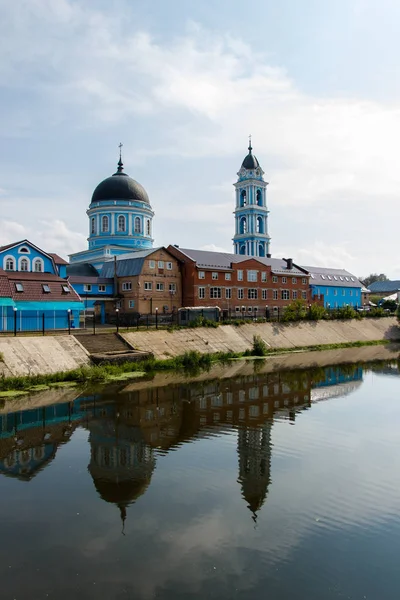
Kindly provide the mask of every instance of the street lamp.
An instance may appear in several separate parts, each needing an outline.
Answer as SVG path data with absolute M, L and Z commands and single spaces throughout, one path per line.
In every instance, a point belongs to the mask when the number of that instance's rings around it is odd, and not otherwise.
M 155 310 L 156 325 L 156 329 L 158 329 L 158 307 L 156 307 Z
M 116 308 L 116 328 L 117 328 L 116 330 L 118 334 L 119 331 L 119 308 Z
M 17 307 L 13 307 L 14 315 L 14 336 L 18 335 L 17 334 Z
M 70 336 L 71 330 L 71 309 L 67 309 L 68 328 L 68 333 Z

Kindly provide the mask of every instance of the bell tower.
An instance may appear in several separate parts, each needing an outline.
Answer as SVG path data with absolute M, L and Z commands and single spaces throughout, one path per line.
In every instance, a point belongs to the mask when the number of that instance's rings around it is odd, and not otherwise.
M 234 253 L 251 256 L 266 257 L 270 251 L 270 238 L 268 234 L 268 216 L 269 212 L 267 208 L 266 195 L 268 182 L 264 181 L 264 172 L 252 152 L 251 135 L 249 141 L 248 154 L 244 159 L 238 174 L 238 181 L 234 184 L 236 197 L 235 212 L 235 234 L 233 238 L 234 248 Z

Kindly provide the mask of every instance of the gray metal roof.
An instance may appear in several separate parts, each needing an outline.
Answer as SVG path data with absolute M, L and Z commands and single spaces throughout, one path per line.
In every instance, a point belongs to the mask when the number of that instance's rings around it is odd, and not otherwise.
M 135 258 L 120 260 L 116 260 L 116 273 L 118 277 L 136 276 L 140 274 L 142 270 L 144 262 L 144 257 Z M 109 261 L 103 265 L 100 273 L 101 277 L 106 278 L 111 278 L 114 276 L 114 272 L 115 268 L 114 261 Z
M 314 285 L 324 287 L 341 287 L 362 288 L 363 284 L 351 273 L 343 269 L 338 269 L 321 267 L 307 266 L 302 266 L 303 269 L 307 270 L 310 274 L 310 285 Z
M 378 281 L 370 284 L 368 287 L 371 293 L 393 293 L 400 289 L 400 280 L 392 280 L 388 281 Z
M 91 277 L 98 277 L 99 274 L 96 268 L 92 264 L 85 262 L 87 263 L 72 264 L 68 264 L 66 271 L 68 276 Z
M 286 261 L 282 259 L 272 258 L 257 257 L 227 253 L 211 251 L 180 248 L 179 246 L 178 250 L 196 262 L 196 267 L 210 269 L 214 268 L 222 270 L 231 270 L 233 263 L 238 264 L 253 259 L 267 266 L 270 266 L 273 273 L 277 273 L 287 275 L 308 276 L 294 266 L 289 271 Z

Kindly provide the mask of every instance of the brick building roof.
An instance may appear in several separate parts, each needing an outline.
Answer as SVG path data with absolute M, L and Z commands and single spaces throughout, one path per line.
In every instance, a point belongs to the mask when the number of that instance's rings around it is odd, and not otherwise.
M 0 295 L 4 297 L 10 297 L 17 301 L 29 301 L 52 302 L 57 301 L 82 302 L 80 297 L 66 280 L 54 274 L 37 272 L 5 271 L 1 270 L 0 275 L 2 281 L 5 277 L 8 282 L 8 289 L 4 282 L 0 282 Z M 16 283 L 22 284 L 23 291 L 17 291 Z M 50 292 L 44 292 L 43 284 L 49 286 Z M 67 286 L 70 291 L 65 293 L 63 287 Z

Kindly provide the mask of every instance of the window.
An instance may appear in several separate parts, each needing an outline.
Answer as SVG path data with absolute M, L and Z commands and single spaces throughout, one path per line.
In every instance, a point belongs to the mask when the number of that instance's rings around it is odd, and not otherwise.
M 307 284 L 307 278 L 302 278 L 302 283 L 303 285 Z
M 154 269 L 155 267 L 155 261 L 153 260 L 149 260 L 149 267 L 150 269 Z
M 64 284 L 63 286 L 62 284 L 62 291 L 65 293 L 70 293 L 71 291 L 68 285 Z
M 38 258 L 37 257 L 34 261 L 33 266 L 34 264 L 34 271 L 37 272 L 43 272 L 43 263 L 42 259 Z
M 251 313 L 252 312 L 252 308 L 250 305 L 248 308 L 248 312 Z
M 205 287 L 198 287 L 198 296 L 200 299 L 204 299 L 205 297 Z
M 225 291 L 225 295 L 226 299 L 231 299 L 232 297 L 232 289 L 230 288 L 226 288 Z
M 14 258 L 10 257 L 6 259 L 5 266 L 5 270 L 7 270 L 11 271 L 15 270 L 15 263 Z
M 166 265 L 167 270 L 172 270 L 173 266 L 172 262 L 167 262 Z
M 218 272 L 212 272 L 212 280 L 218 280 Z
M 325 275 L 322 275 L 321 273 L 321 277 L 324 281 L 325 279 Z
M 335 275 L 334 274 L 333 279 L 336 281 L 338 281 L 338 277 Z
M 94 217 L 92 217 L 91 220 L 91 234 L 95 234 L 96 232 L 96 221 Z
M 213 299 L 220 299 L 222 296 L 222 289 L 219 287 L 210 287 L 210 298 Z
M 297 279 L 298 278 L 294 277 L 292 279 L 292 284 L 297 284 Z
M 226 281 L 230 281 L 231 279 L 231 273 L 225 273 L 225 279 Z
M 261 275 L 261 280 L 262 282 L 266 282 L 267 280 L 267 272 L 262 272 Z
M 243 270 L 238 270 L 237 273 L 237 277 L 238 281 L 243 281 Z
M 306 291 L 302 291 L 302 299 L 307 300 L 307 293 Z
M 292 293 L 292 298 L 293 300 L 297 300 L 298 296 L 298 292 L 295 290 L 293 290 Z
M 92 290 L 92 285 L 90 284 L 84 284 L 83 288 L 84 292 L 91 292 Z
M 133 300 L 129 300 L 129 308 L 134 308 L 135 306 L 135 301 Z
M 345 296 L 346 294 L 346 290 L 344 289 L 342 289 L 342 296 Z
M 120 215 L 118 218 L 118 232 L 125 232 L 126 230 L 126 220 L 124 215 Z
M 282 284 L 286 284 L 287 282 L 287 278 L 286 277 L 282 277 Z
M 146 232 L 149 237 L 151 234 L 151 221 L 148 219 L 146 222 Z
M 284 300 L 289 300 L 290 298 L 290 294 L 289 290 L 281 290 L 281 299 Z
M 125 291 L 130 291 L 132 288 L 132 283 L 130 282 L 123 282 L 122 285 L 122 290 Z
M 160 260 L 158 262 L 158 268 L 160 269 L 164 269 L 164 261 Z
M 272 282 L 275 283 L 279 282 L 278 281 L 278 277 L 277 276 L 273 276 L 272 278 Z
M 201 279 L 205 279 L 205 272 L 203 271 L 199 271 L 198 274 L 198 278 Z
M 137 233 L 141 233 L 141 221 L 139 217 L 135 217 L 134 222 L 134 232 Z
M 244 297 L 244 292 L 243 288 L 238 288 L 237 291 L 237 298 L 239 299 L 243 299 Z
M 343 276 L 339 276 L 340 281 L 344 281 L 344 280 Z
M 23 257 L 20 261 L 20 271 L 28 271 L 29 267 L 29 263 L 28 259 L 24 258 Z
M 169 292 L 171 292 L 175 293 L 176 291 L 176 283 L 170 283 L 169 286 Z
M 51 292 L 50 288 L 48 284 L 42 284 L 42 288 L 44 293 L 49 293 Z
M 276 300 L 278 299 L 278 290 L 273 290 L 273 299 Z
M 241 308 L 240 310 L 240 306 L 236 306 L 235 309 L 236 312 L 240 312 Z
M 248 288 L 248 299 L 257 299 L 258 295 L 258 292 L 257 288 Z
M 334 289 L 334 296 L 337 296 L 337 289 Z
M 106 285 L 104 284 L 99 284 L 98 287 L 98 292 L 106 292 Z
M 108 232 L 109 230 L 109 219 L 106 215 L 102 217 L 102 228 L 101 226 L 102 232 Z
M 250 282 L 257 282 L 257 271 L 253 270 L 248 270 L 247 273 L 247 281 Z
M 345 280 L 348 282 L 349 281 L 349 277 L 345 276 Z
M 147 291 L 151 291 L 152 289 L 152 282 L 144 282 L 144 290 Z
M 268 298 L 268 290 L 266 289 L 262 289 L 262 299 L 265 300 Z
M 164 291 L 164 283 L 160 282 L 157 282 L 156 285 L 156 290 L 159 291 Z
M 350 295 L 351 297 L 353 295 L 353 291 L 351 289 L 349 293 Z
M 239 225 L 239 233 L 242 234 L 246 234 L 247 232 L 247 222 L 246 217 L 242 217 L 240 220 Z
M 29 253 L 29 249 L 25 247 L 21 247 L 19 250 L 19 253 Z
M 329 290 L 330 289 L 326 288 L 326 292 L 325 295 L 328 296 L 329 294 Z
M 23 284 L 21 283 L 15 283 L 15 287 L 17 292 L 22 292 L 24 291 Z

